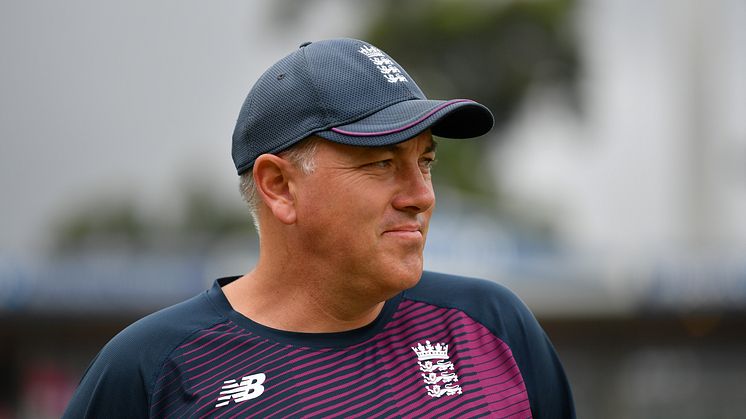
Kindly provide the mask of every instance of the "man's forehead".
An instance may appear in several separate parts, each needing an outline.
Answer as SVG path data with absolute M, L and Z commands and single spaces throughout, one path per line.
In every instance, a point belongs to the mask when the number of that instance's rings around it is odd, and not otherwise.
M 380 146 L 373 146 L 351 145 L 341 144 L 321 137 L 317 137 L 313 140 L 320 146 L 317 156 L 324 159 L 329 158 L 334 160 L 347 161 L 367 160 L 373 158 L 380 158 L 385 155 L 391 154 L 396 155 L 405 155 L 412 154 L 421 155 L 435 152 L 437 144 L 432 135 L 428 131 L 400 143 Z M 320 157 L 323 155 L 327 157 Z
M 386 152 L 397 153 L 401 153 L 410 150 L 416 151 L 422 153 L 426 153 L 435 152 L 437 148 L 437 143 L 429 132 L 423 132 L 423 133 L 408 140 L 396 144 L 377 146 L 348 146 L 337 144 L 351 154 L 365 154 Z

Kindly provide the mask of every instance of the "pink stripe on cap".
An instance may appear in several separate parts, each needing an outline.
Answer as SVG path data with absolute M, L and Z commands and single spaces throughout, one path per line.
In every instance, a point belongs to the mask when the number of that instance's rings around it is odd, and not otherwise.
M 331 128 L 331 131 L 345 135 L 365 137 L 366 136 L 376 136 L 392 134 L 403 131 L 420 123 L 435 113 L 448 106 L 456 103 L 467 102 L 475 102 L 467 99 L 455 99 L 442 104 L 427 113 L 420 118 L 404 126 L 394 129 L 385 131 L 373 132 L 357 132 L 347 131 L 337 128 Z

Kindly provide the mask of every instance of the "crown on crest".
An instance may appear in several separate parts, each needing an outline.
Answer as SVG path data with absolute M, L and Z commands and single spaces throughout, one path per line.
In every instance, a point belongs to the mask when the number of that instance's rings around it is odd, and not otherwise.
M 412 346 L 412 348 L 417 355 L 419 361 L 434 359 L 448 359 L 448 345 L 446 344 L 437 343 L 433 346 L 430 341 L 426 341 L 426 343 L 424 346 L 420 343 L 418 343 L 416 348 Z
M 367 45 L 366 46 L 362 46 L 359 50 L 359 52 L 365 55 L 370 58 L 374 57 L 385 56 L 385 54 L 379 49 L 373 46 Z

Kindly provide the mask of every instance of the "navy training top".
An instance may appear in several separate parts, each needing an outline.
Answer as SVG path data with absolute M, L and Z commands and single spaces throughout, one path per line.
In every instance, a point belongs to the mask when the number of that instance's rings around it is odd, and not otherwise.
M 220 287 L 239 277 L 217 279 L 211 289 L 189 300 L 147 316 L 124 329 L 101 350 L 86 371 L 63 417 L 67 418 L 210 417 L 468 417 L 575 418 L 574 406 L 568 381 L 552 345 L 527 307 L 507 288 L 489 281 L 428 272 L 424 272 L 419 284 L 386 302 L 376 321 L 362 328 L 340 333 L 301 333 L 280 331 L 256 323 L 233 310 Z

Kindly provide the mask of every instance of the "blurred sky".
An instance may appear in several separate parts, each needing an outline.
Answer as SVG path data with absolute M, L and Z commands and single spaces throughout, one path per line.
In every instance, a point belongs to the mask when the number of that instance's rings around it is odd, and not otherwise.
M 53 224 L 80 205 L 95 200 L 134 200 L 139 210 L 158 216 L 178 207 L 180 188 L 189 176 L 205 179 L 226 200 L 241 206 L 235 173 L 230 156 L 230 140 L 237 113 L 251 85 L 266 67 L 307 40 L 356 35 L 357 15 L 367 10 L 358 2 L 310 1 L 302 13 L 285 16 L 286 24 L 278 24 L 277 16 L 284 8 L 271 6 L 272 1 L 88 1 L 29 0 L 0 2 L 0 184 L 2 212 L 0 219 L 0 254 L 19 259 L 34 258 L 47 247 Z

